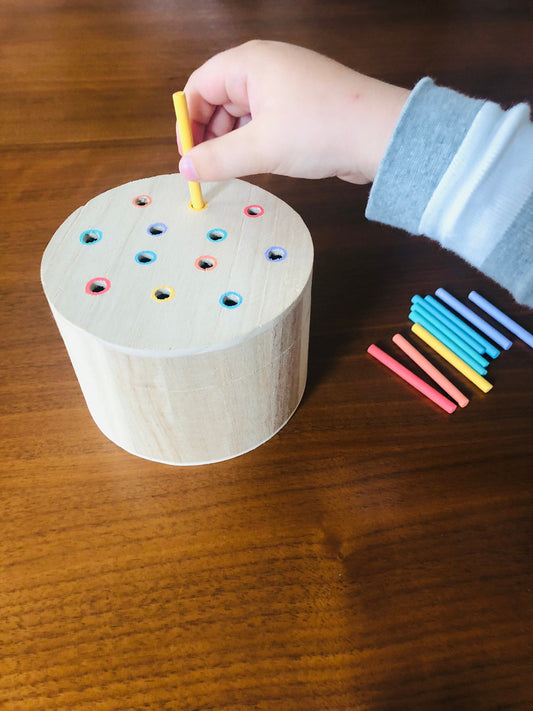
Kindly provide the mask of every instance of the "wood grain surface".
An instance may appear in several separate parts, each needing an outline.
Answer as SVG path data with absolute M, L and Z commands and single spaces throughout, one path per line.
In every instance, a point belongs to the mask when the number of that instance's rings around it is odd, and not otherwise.
M 494 389 L 485 396 L 460 381 L 472 402 L 449 417 L 391 375 L 365 353 L 372 341 L 390 352 L 393 333 L 407 334 L 410 296 L 443 286 L 460 298 L 474 288 L 533 331 L 533 315 L 487 278 L 428 240 L 365 221 L 366 188 L 331 180 L 315 182 L 260 176 L 253 181 L 289 203 L 308 224 L 315 244 L 309 379 L 304 401 L 286 428 L 259 449 L 226 463 L 183 469 L 147 462 L 123 452 L 100 433 L 90 417 L 40 286 L 39 267 L 44 248 L 62 220 L 91 197 L 130 180 L 175 171 L 177 162 L 171 94 L 182 88 L 190 72 L 213 53 L 256 36 L 300 43 L 373 75 L 409 87 L 424 74 L 473 95 L 493 98 L 505 105 L 532 99 L 533 49 L 531 3 L 525 0 L 426 3 L 406 0 L 228 2 L 3 0 L 0 9 L 0 47 L 2 207 L 0 441 L 0 708 L 4 711 L 240 710 L 285 711 L 530 711 L 533 707 L 532 406 L 533 352 L 518 342 L 490 366 Z

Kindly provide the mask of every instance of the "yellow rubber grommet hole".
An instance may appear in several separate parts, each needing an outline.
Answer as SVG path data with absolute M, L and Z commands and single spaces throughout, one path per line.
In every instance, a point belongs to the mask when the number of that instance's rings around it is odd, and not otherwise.
M 151 295 L 154 300 L 159 302 L 164 301 L 168 301 L 174 298 L 175 294 L 175 290 L 171 287 L 167 286 L 160 286 L 153 290 Z

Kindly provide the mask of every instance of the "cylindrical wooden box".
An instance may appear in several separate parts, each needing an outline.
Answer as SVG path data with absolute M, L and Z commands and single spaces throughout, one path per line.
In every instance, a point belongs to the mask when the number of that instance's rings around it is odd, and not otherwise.
M 103 433 L 119 446 L 140 457 L 171 464 L 198 464 L 224 460 L 251 450 L 273 436 L 286 423 L 300 402 L 306 381 L 313 248 L 310 234 L 299 215 L 288 205 L 264 190 L 240 180 L 202 185 L 207 207 L 199 211 L 191 209 L 187 183 L 177 173 L 134 181 L 105 192 L 74 212 L 58 229 L 44 252 L 41 269 L 44 290 L 92 416 Z

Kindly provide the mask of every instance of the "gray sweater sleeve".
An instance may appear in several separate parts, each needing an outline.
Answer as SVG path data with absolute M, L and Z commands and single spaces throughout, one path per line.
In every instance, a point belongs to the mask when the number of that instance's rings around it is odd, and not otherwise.
M 366 213 L 369 219 L 404 229 L 413 234 L 423 234 L 436 239 L 445 247 L 454 251 L 511 291 L 516 299 L 533 307 L 533 172 L 518 165 L 533 155 L 533 127 L 528 120 L 528 111 L 516 120 L 491 102 L 470 98 L 450 89 L 436 86 L 430 78 L 424 78 L 416 85 L 404 107 L 370 192 Z M 499 202 L 498 212 L 507 211 L 509 219 L 491 220 L 492 203 Z M 457 212 L 458 202 L 463 204 L 462 212 L 450 229 L 450 213 Z M 486 158 L 494 152 L 494 143 L 499 151 L 497 160 Z M 517 181 L 523 183 L 519 196 L 515 197 Z M 512 138 L 501 139 L 503 125 L 506 131 Z M 492 186 L 484 174 L 492 172 Z M 514 122 L 519 128 L 507 128 Z M 477 224 L 485 226 L 477 230 Z

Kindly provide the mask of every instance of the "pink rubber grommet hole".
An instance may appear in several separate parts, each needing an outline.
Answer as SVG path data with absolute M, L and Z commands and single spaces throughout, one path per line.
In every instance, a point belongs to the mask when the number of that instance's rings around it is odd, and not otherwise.
M 198 258 L 195 262 L 195 267 L 202 271 L 208 271 L 214 269 L 217 265 L 217 261 L 213 256 L 205 255 Z
M 148 195 L 137 195 L 132 201 L 134 205 L 141 207 L 145 207 L 151 204 L 152 202 L 152 198 Z
M 250 205 L 244 208 L 244 214 L 250 217 L 258 217 L 264 214 L 264 208 L 259 205 Z
M 85 288 L 85 292 L 90 295 L 98 295 L 102 294 L 106 292 L 110 289 L 111 285 L 110 280 L 104 277 L 92 278 L 86 285 Z

